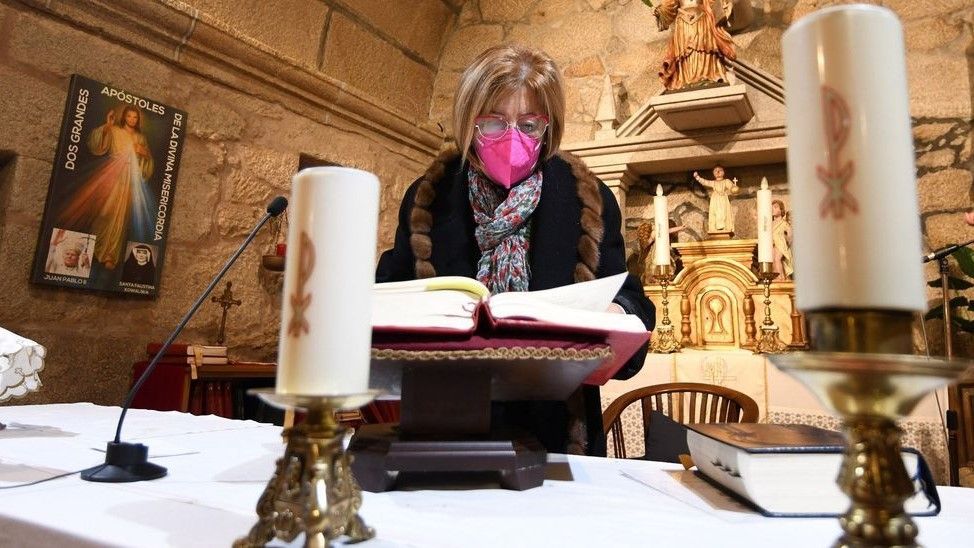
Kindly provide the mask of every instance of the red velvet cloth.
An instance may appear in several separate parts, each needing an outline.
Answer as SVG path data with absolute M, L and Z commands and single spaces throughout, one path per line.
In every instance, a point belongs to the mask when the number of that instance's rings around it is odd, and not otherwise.
M 230 418 L 234 418 L 233 386 L 231 381 L 192 381 L 190 377 L 190 367 L 181 364 L 159 363 L 133 400 L 132 408 L 149 409 L 163 411 L 181 411 L 199 415 L 210 414 Z M 149 361 L 140 361 L 133 365 L 132 385 L 142 375 L 148 365 Z M 188 391 L 188 399 L 185 409 L 183 402 L 184 396 Z
M 133 400 L 132 407 L 140 409 L 149 409 L 163 411 L 182 411 L 183 395 L 189 388 L 190 376 L 186 365 L 159 363 Z M 132 365 L 132 385 L 142 375 L 148 365 L 148 361 L 139 361 Z

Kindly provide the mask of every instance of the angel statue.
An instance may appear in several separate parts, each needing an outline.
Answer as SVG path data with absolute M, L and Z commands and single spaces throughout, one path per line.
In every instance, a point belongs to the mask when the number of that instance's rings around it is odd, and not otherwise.
M 652 9 L 660 31 L 672 27 L 670 42 L 664 57 L 659 75 L 666 91 L 682 90 L 686 88 L 716 84 L 730 84 L 732 76 L 727 62 L 736 58 L 732 39 L 727 29 L 733 7 L 733 0 L 659 0 L 655 7 L 652 0 L 642 0 Z M 717 3 L 719 11 L 715 16 L 712 4 Z
M 656 237 L 654 229 L 654 223 L 648 222 L 641 223 L 636 231 L 636 237 L 635 250 L 627 257 L 627 270 L 643 283 L 650 283 L 647 274 L 647 263 L 653 255 Z M 668 219 L 669 232 L 672 237 L 684 229 L 685 225 L 677 225 L 673 219 Z
M 636 231 L 636 237 L 635 248 L 631 254 L 627 257 L 627 271 L 642 282 L 644 281 L 646 261 L 649 256 L 653 242 L 655 238 L 653 234 L 653 223 L 646 222 L 639 225 Z
M 794 272 L 794 265 L 792 251 L 792 230 L 789 218 L 790 212 L 786 211 L 784 203 L 780 200 L 772 200 L 772 220 L 773 270 L 783 279 L 791 279 Z

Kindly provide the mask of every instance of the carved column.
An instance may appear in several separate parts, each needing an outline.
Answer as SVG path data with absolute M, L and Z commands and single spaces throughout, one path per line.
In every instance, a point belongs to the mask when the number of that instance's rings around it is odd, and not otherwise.
M 681 297 L 680 309 L 681 313 L 681 334 L 682 338 L 681 343 L 685 348 L 691 346 L 692 342 L 690 338 L 691 332 L 691 323 L 690 316 L 691 308 L 689 296 L 684 292 Z
M 611 190 L 619 205 L 623 218 L 625 218 L 626 197 L 629 189 L 640 177 L 633 171 L 624 164 L 604 166 L 590 166 L 592 170 Z

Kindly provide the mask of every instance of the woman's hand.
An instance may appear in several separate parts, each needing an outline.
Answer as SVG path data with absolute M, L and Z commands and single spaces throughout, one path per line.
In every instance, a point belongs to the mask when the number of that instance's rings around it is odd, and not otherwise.
M 609 304 L 606 310 L 607 312 L 614 313 L 623 314 L 627 314 L 626 310 L 620 305 L 617 303 L 613 302 Z

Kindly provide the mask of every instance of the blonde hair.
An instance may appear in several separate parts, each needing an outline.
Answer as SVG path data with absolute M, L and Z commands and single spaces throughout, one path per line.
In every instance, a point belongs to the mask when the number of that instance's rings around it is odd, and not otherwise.
M 549 159 L 558 151 L 564 128 L 565 97 L 562 77 L 553 59 L 542 51 L 521 45 L 510 44 L 494 46 L 482 52 L 462 74 L 456 94 L 453 113 L 454 133 L 458 148 L 465 160 L 469 158 L 476 168 L 482 168 L 475 154 L 470 154 L 475 134 L 475 118 L 486 113 L 501 98 L 522 88 L 527 88 L 536 94 L 549 121 L 541 150 L 541 161 Z

